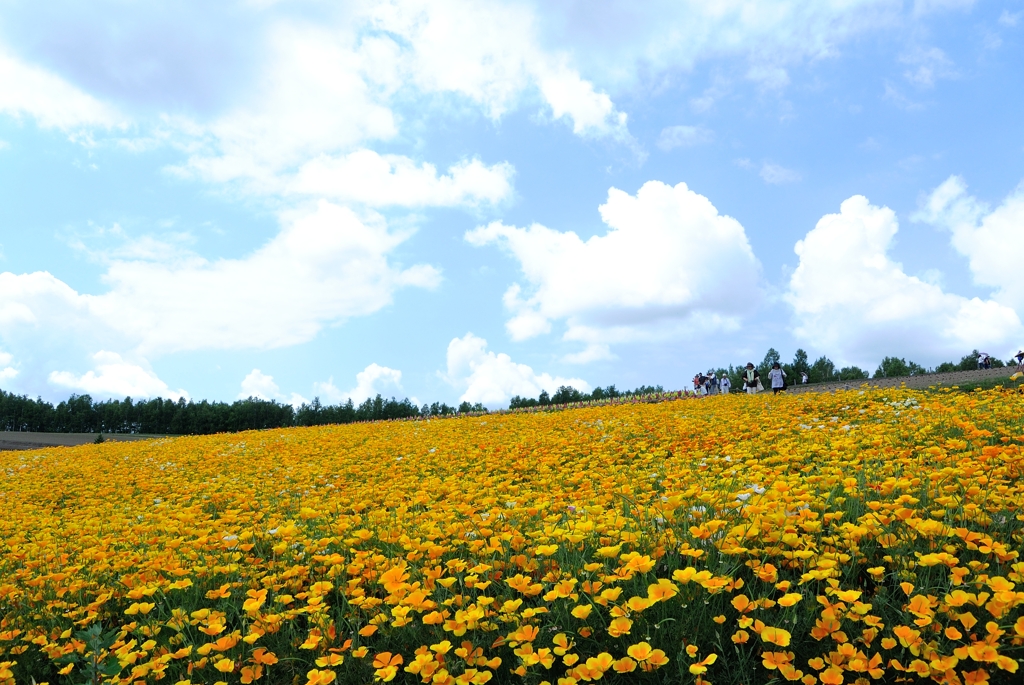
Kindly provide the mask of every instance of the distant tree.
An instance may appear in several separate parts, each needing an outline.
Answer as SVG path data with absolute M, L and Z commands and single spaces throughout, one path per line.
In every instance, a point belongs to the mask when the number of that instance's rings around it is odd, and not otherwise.
M 959 370 L 959 364 L 954 362 L 944 362 L 935 367 L 934 371 L 937 373 L 946 373 L 955 371 Z
M 856 366 L 843 367 L 838 373 L 838 378 L 843 381 L 854 380 L 868 379 L 870 375 L 867 371 L 863 370 Z
M 874 374 L 874 378 L 888 378 L 906 376 L 910 376 L 910 368 L 905 360 L 901 358 L 887 356 L 882 361 Z
M 585 396 L 579 391 L 573 387 L 569 386 L 560 386 L 550 400 L 552 404 L 565 404 L 583 401 Z
M 809 372 L 809 381 L 813 383 L 826 382 L 837 380 L 838 376 L 834 363 L 826 357 L 822 356 L 817 359 L 811 366 Z
M 793 378 L 792 383 L 798 382 L 801 373 L 809 373 L 810 367 L 808 355 L 806 351 L 802 349 L 797 349 L 792 362 L 786 367 L 787 374 L 792 374 Z
M 551 404 L 551 400 L 549 395 L 546 390 L 542 390 L 538 398 L 537 403 L 540 405 L 547 405 Z
M 757 368 L 762 379 L 762 384 L 767 378 L 768 371 L 772 368 L 773 364 L 781 361 L 781 356 L 779 352 L 773 348 L 770 347 L 761 363 Z
M 918 376 L 923 375 L 928 373 L 928 370 L 924 367 L 910 360 L 907 364 L 909 371 L 909 375 L 914 376 Z
M 965 371 L 976 370 L 978 367 L 978 359 L 980 352 L 975 348 L 972 352 L 962 357 L 958 365 L 958 370 Z

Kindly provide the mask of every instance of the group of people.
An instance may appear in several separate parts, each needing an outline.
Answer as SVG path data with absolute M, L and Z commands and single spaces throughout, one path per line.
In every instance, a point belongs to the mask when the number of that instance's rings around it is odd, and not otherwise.
M 706 373 L 698 372 L 693 379 L 694 390 L 697 395 L 704 395 L 727 394 L 731 391 L 731 382 L 726 373 L 721 373 L 720 377 L 716 375 L 714 371 L 710 370 Z
M 731 390 L 731 382 L 727 374 L 723 372 L 717 376 L 714 371 L 710 370 L 706 373 L 700 372 L 694 376 L 693 383 L 695 392 L 700 395 L 728 394 Z M 764 390 L 759 373 L 753 363 L 747 363 L 741 372 L 742 390 L 749 394 L 754 394 Z M 779 363 L 775 362 L 767 374 L 771 389 L 775 395 L 786 388 L 786 374 Z M 801 383 L 808 383 L 808 374 L 805 372 L 801 372 Z

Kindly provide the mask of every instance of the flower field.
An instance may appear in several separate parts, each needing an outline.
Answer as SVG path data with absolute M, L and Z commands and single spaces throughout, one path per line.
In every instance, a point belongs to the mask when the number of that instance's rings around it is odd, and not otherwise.
M 870 390 L 794 396 L 735 396 L 452 419 L 279 430 L 0 454 L 0 683 L 375 683 L 701 683 L 1015 683 L 1024 681 L 1024 563 L 1018 556 L 1024 540 L 1024 397 L 997 390 L 968 394 Z

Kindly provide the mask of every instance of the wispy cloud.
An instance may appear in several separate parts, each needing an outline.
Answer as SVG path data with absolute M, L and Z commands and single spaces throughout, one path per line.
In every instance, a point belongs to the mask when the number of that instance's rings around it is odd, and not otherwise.
M 662 130 L 657 142 L 657 146 L 664 151 L 668 151 L 678 147 L 690 147 L 711 142 L 714 138 L 713 131 L 701 126 L 677 125 L 675 126 L 667 127 Z
M 777 185 L 792 183 L 800 181 L 803 176 L 798 172 L 774 163 L 766 162 L 763 163 L 759 173 L 762 179 L 767 183 Z

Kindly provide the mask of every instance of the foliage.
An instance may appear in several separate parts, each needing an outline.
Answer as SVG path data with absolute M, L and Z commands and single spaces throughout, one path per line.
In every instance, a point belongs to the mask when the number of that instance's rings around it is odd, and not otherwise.
M 885 357 L 876 370 L 874 376 L 876 378 L 915 376 L 926 374 L 928 370 L 913 361 L 907 362 L 904 358 L 890 357 Z
M 0 682 L 106 683 L 420 683 L 446 685 L 497 683 L 670 683 L 865 682 L 1016 683 L 1024 642 L 1024 567 L 1018 552 L 1024 542 L 1024 398 L 999 391 L 966 394 L 889 389 L 785 396 L 743 396 L 435 420 L 316 427 L 0 453 L 0 500 L 20 504 L 0 509 Z
M 598 387 L 590 393 L 584 393 L 570 386 L 560 386 L 554 395 L 549 395 L 546 391 L 542 391 L 537 399 L 524 397 L 517 395 L 511 399 L 509 409 L 517 409 L 581 403 L 606 400 L 624 397 L 632 397 L 665 393 L 663 386 L 640 386 L 633 390 L 618 391 L 615 385 L 610 385 L 604 388 Z

